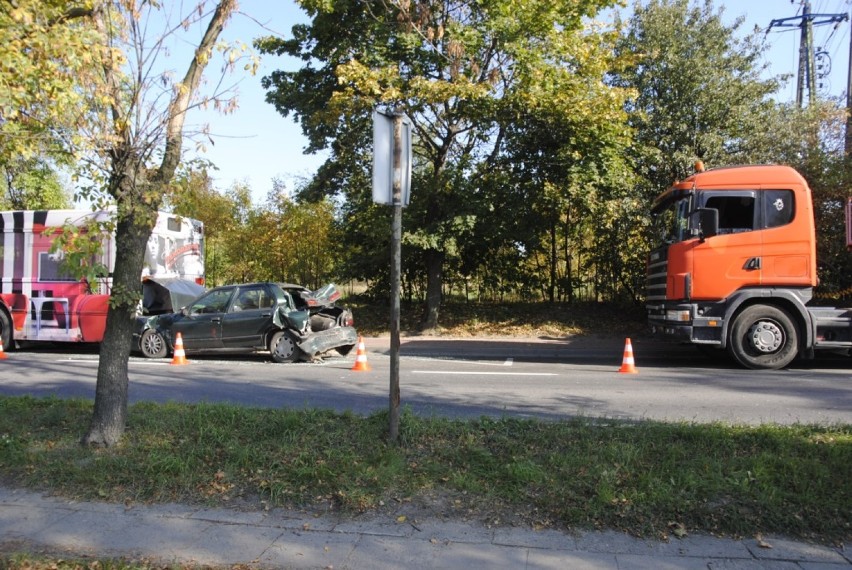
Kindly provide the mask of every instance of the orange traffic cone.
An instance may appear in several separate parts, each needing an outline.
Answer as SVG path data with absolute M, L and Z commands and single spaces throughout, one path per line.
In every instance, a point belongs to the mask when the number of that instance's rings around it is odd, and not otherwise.
M 356 356 L 356 360 L 354 365 L 351 370 L 356 371 L 370 371 L 371 368 L 367 362 L 365 345 L 362 337 L 359 336 L 358 340 Z
M 8 357 L 4 351 L 3 347 L 2 338 L 0 338 L 0 359 L 7 359 Z
M 178 332 L 176 337 L 173 358 L 170 364 L 173 365 L 183 365 L 188 364 L 185 355 L 181 333 Z
M 632 346 L 630 338 L 626 338 L 622 365 L 618 372 L 623 373 L 635 374 L 639 371 L 635 368 L 635 364 Z

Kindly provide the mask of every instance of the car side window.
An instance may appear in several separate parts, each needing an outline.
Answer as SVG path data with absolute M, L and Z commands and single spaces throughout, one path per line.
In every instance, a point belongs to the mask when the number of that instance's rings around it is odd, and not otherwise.
M 266 301 L 267 295 L 265 290 L 261 287 L 254 287 L 252 288 L 241 288 L 239 293 L 231 309 L 232 312 L 251 310 L 255 310 L 264 307 L 265 302 L 267 307 L 270 305 Z
M 275 304 L 275 300 L 271 292 L 264 288 L 260 292 L 258 307 L 262 308 L 271 308 Z
M 228 302 L 233 292 L 230 288 L 225 290 L 217 290 L 213 291 L 201 298 L 192 305 L 189 312 L 192 315 L 200 314 L 221 313 L 227 308 Z

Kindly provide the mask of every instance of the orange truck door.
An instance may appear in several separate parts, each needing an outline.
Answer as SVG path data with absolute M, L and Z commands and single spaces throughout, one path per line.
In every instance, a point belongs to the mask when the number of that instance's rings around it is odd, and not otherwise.
M 708 238 L 703 242 L 696 242 L 693 252 L 693 265 L 695 274 L 692 281 L 692 299 L 701 300 L 724 299 L 738 289 L 761 284 L 765 265 L 762 232 L 758 231 L 759 223 L 758 192 L 750 190 L 744 191 L 731 191 L 709 192 L 703 196 L 703 207 L 719 209 L 719 235 Z

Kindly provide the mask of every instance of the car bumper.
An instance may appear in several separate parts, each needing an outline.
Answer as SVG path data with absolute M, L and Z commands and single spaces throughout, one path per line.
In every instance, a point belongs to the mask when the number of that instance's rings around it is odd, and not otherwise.
M 309 356 L 313 356 L 341 346 L 349 346 L 357 343 L 358 336 L 356 330 L 352 327 L 337 327 L 330 329 L 316 332 L 312 334 L 298 345 L 301 350 Z

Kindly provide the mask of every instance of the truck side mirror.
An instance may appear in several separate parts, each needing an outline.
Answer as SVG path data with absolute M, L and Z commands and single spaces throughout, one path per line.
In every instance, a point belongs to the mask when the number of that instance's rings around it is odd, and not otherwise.
M 719 213 L 718 209 L 712 208 L 697 208 L 699 237 L 702 241 L 707 238 L 715 236 L 719 233 Z

